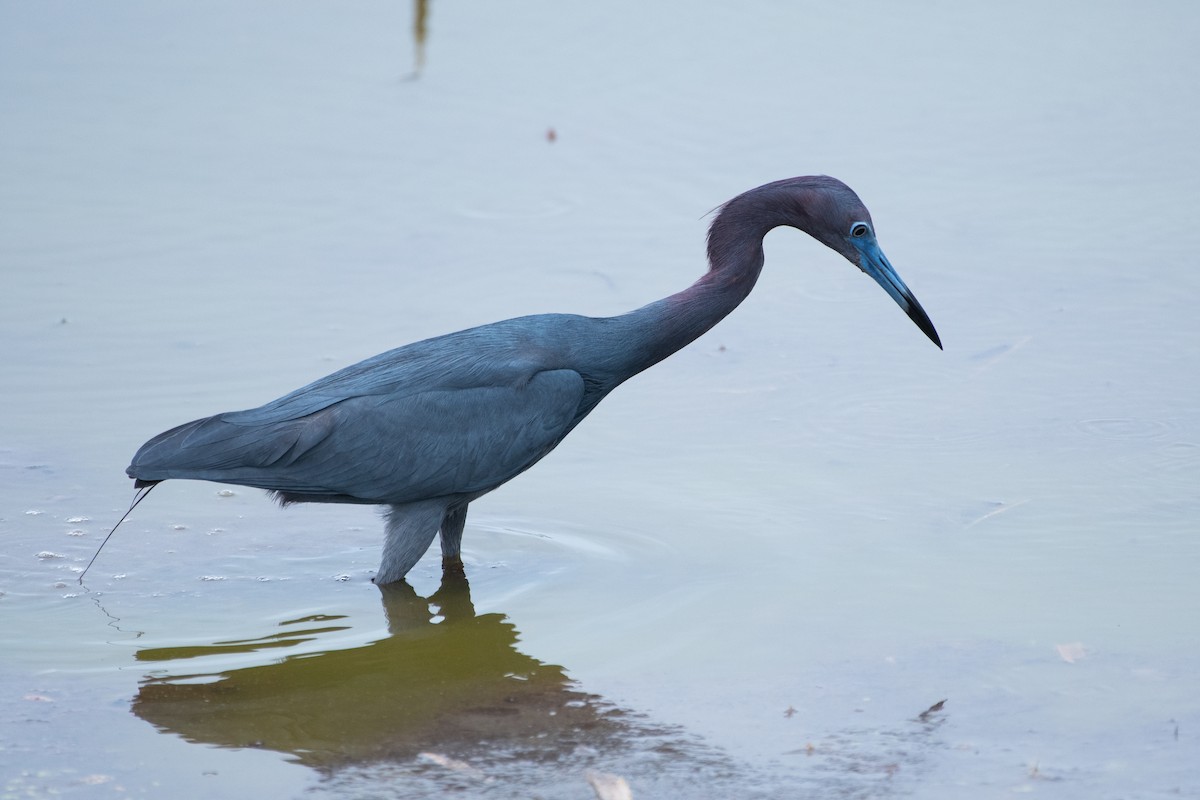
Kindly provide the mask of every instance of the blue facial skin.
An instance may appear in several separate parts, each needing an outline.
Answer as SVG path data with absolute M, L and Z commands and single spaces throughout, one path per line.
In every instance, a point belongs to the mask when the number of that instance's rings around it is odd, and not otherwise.
M 938 347 L 943 348 L 940 339 L 930 319 L 913 294 L 896 272 L 882 251 L 869 222 L 861 221 L 852 224 L 847 235 L 847 241 L 858 254 L 858 265 L 862 271 L 871 277 L 883 288 L 914 322 Z

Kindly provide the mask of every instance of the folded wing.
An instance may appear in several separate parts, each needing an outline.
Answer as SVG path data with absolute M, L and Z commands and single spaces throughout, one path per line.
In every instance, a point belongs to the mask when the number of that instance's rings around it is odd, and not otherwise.
M 558 444 L 579 419 L 585 381 L 571 369 L 534 370 L 514 369 L 486 376 L 457 373 L 453 380 L 408 381 L 391 387 L 375 381 L 365 393 L 346 391 L 363 363 L 257 409 L 221 414 L 182 425 L 150 440 L 138 451 L 126 473 L 144 482 L 184 477 L 250 486 L 279 492 L 286 501 L 330 501 L 395 504 L 439 496 L 481 494 L 505 482 L 535 463 Z

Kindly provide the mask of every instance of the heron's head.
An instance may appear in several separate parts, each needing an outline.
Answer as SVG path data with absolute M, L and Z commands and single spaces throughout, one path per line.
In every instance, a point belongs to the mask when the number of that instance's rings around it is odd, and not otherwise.
M 877 241 L 871 215 L 854 191 L 837 179 L 827 176 L 803 176 L 769 183 L 739 195 L 721 206 L 709 230 L 708 252 L 711 269 L 718 272 L 726 265 L 748 257 L 761 269 L 763 261 L 762 241 L 767 232 L 780 225 L 798 228 L 839 253 L 877 282 L 940 349 L 941 342 L 928 316 L 884 255 Z
M 870 213 L 854 191 L 838 180 L 825 175 L 794 179 L 795 203 L 791 206 L 796 220 L 791 223 L 839 253 L 878 283 L 924 333 L 941 349 L 940 339 L 929 317 L 887 259 L 878 243 Z

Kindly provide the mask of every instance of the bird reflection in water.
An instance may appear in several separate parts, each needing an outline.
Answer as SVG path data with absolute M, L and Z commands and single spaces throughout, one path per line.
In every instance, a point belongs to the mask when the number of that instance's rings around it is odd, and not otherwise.
M 436 593 L 425 599 L 405 582 L 380 587 L 389 631 L 385 637 L 361 646 L 287 655 L 275 662 L 207 674 L 145 678 L 133 703 L 133 713 L 164 731 L 176 733 L 189 741 L 236 748 L 259 747 L 286 753 L 305 765 L 319 769 L 379 761 L 411 761 L 424 752 L 433 752 L 481 766 L 488 758 L 555 760 L 566 754 L 589 753 L 598 759 L 623 747 L 622 740 L 660 736 L 645 721 L 577 688 L 562 667 L 542 662 L 517 650 L 518 632 L 502 613 L 476 614 L 464 574 L 448 571 Z M 236 658 L 255 651 L 277 651 L 348 629 L 335 617 L 310 617 L 286 623 L 289 631 L 251 640 L 220 642 L 209 646 L 143 649 L 136 657 L 144 663 L 205 657 Z
M 362 796 L 403 783 L 406 798 L 441 797 L 480 781 L 499 783 L 519 796 L 588 796 L 583 774 L 591 768 L 628 777 L 637 797 L 676 797 L 684 789 L 704 789 L 696 796 L 779 797 L 782 790 L 812 789 L 812 796 L 854 796 L 892 784 L 894 771 L 918 772 L 928 749 L 939 746 L 935 720 L 886 729 L 846 731 L 806 748 L 783 742 L 771 766 L 746 764 L 677 726 L 661 725 L 580 689 L 561 666 L 545 663 L 518 651 L 518 631 L 503 613 L 476 614 L 465 574 L 450 570 L 435 593 L 422 598 L 406 581 L 379 587 L 387 622 L 387 634 L 375 641 L 320 649 L 352 634 L 349 618 L 321 614 L 281 623 L 285 629 L 259 638 L 195 646 L 146 648 L 136 654 L 142 664 L 169 667 L 143 679 L 131 710 L 159 729 L 198 744 L 273 750 L 317 771 L 323 779 L 311 796 Z M 217 659 L 225 669 L 180 671 L 179 663 L 200 663 L 197 659 Z M 250 658 L 254 665 L 227 669 Z

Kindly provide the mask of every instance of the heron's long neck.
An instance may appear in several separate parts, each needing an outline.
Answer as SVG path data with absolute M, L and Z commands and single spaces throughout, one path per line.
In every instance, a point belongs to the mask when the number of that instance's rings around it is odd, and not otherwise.
M 650 367 L 693 341 L 717 324 L 746 298 L 756 283 L 764 262 L 762 243 L 765 234 L 784 221 L 776 214 L 761 214 L 763 207 L 756 196 L 743 195 L 730 202 L 720 212 L 710 228 L 708 243 L 709 271 L 687 289 L 612 320 L 617 327 L 623 346 L 622 380 Z

